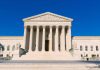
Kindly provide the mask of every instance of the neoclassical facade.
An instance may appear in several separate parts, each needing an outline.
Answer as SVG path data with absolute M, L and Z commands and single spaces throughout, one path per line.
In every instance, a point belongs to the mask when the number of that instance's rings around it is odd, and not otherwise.
M 24 48 L 29 50 L 30 51 L 51 51 L 49 52 L 56 51 L 68 51 L 71 47 L 71 25 L 72 19 L 68 18 L 67 19 L 64 17 L 60 16 L 47 12 L 48 13 L 41 14 L 37 16 L 31 17 L 24 19 L 24 25 L 25 23 L 24 30 L 25 30 L 24 35 L 25 46 Z
M 48 12 L 46 12 L 38 15 L 23 19 L 24 23 L 24 36 L 20 37 L 0 37 L 0 44 L 2 44 L 1 46 L 5 47 L 3 51 L 1 47 L 1 56 L 4 57 L 10 56 L 12 59 L 13 60 L 94 60 L 99 60 L 100 52 L 100 37 L 94 36 L 76 36 L 72 37 L 71 32 L 71 28 L 73 19 L 69 18 L 63 16 Z M 24 50 L 25 54 L 24 54 L 20 56 L 20 48 Z M 9 45 L 10 49 L 8 51 L 7 48 Z M 17 48 L 19 49 L 14 49 Z
M 53 13 L 47 12 L 46 13 L 40 14 L 36 16 L 34 16 L 27 18 L 23 19 L 24 23 L 24 44 L 23 48 L 28 50 L 28 55 L 26 57 L 31 57 L 31 56 L 35 57 L 31 59 L 36 59 L 41 58 L 43 60 L 56 60 L 65 59 L 67 57 L 65 53 L 68 52 L 69 55 L 69 48 L 70 50 L 72 46 L 71 45 L 71 23 L 73 20 L 74 19 L 64 17 Z M 60 58 L 59 59 L 59 54 L 62 57 Z M 35 56 L 38 54 L 40 56 Z M 21 56 L 24 58 L 25 58 L 25 57 Z M 55 58 L 57 57 L 58 59 Z M 56 55 L 58 56 L 55 56 Z

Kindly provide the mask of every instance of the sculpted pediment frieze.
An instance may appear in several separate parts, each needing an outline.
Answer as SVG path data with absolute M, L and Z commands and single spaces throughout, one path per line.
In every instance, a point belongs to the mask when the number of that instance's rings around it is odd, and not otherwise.
M 53 13 L 47 12 L 42 14 L 41 14 L 27 18 L 23 19 L 23 21 L 33 22 L 31 21 L 36 22 L 65 22 L 69 21 L 69 22 L 73 21 L 73 19 L 61 16 Z

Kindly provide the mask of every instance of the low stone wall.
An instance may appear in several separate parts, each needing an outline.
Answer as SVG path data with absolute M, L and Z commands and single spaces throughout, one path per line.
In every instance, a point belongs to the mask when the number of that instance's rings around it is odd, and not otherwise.
M 75 61 L 10 61 L 12 62 L 6 61 L 8 62 L 4 62 L 0 63 L 0 70 L 100 70 L 100 68 L 98 67 L 99 66 L 94 63 L 79 62 Z

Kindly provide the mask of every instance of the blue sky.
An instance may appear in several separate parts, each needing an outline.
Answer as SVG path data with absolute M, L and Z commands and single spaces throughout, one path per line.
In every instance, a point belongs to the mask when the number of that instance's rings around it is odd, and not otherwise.
M 66 17 L 73 18 L 74 20 L 72 24 L 72 35 L 75 36 L 100 36 L 100 0 L 0 0 L 0 36 L 23 36 L 23 30 L 24 32 L 23 25 L 24 25 L 22 19 L 27 17 L 39 14 L 45 12 L 52 12 L 57 14 L 62 15 Z

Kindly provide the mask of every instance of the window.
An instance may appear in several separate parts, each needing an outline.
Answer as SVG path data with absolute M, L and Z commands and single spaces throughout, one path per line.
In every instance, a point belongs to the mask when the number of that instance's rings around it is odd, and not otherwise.
M 82 53 L 81 56 L 82 57 L 83 57 Z
M 97 54 L 97 57 L 99 57 L 99 54 Z
M 82 51 L 83 50 L 81 45 L 80 47 L 80 51 Z
M 9 54 L 7 54 L 6 57 L 9 57 Z
M 21 48 L 21 44 L 19 42 L 19 48 Z
M 93 46 L 91 46 L 91 51 L 93 51 Z
M 15 49 L 15 45 L 13 45 L 12 50 L 13 52 Z
M 9 51 L 10 50 L 10 46 L 8 45 L 7 47 L 7 51 Z
M 3 54 L 0 54 L 0 57 L 3 57 Z
M 96 51 L 100 50 L 99 49 L 97 45 L 96 47 Z
M 88 54 L 86 54 L 86 57 L 88 57 Z
M 88 51 L 88 46 L 85 46 L 85 51 Z
M 13 53 L 12 56 L 13 58 Z
M 96 55 L 94 54 L 92 54 L 92 58 L 96 58 Z
M 2 52 L 2 48 L 0 48 L 0 52 Z

